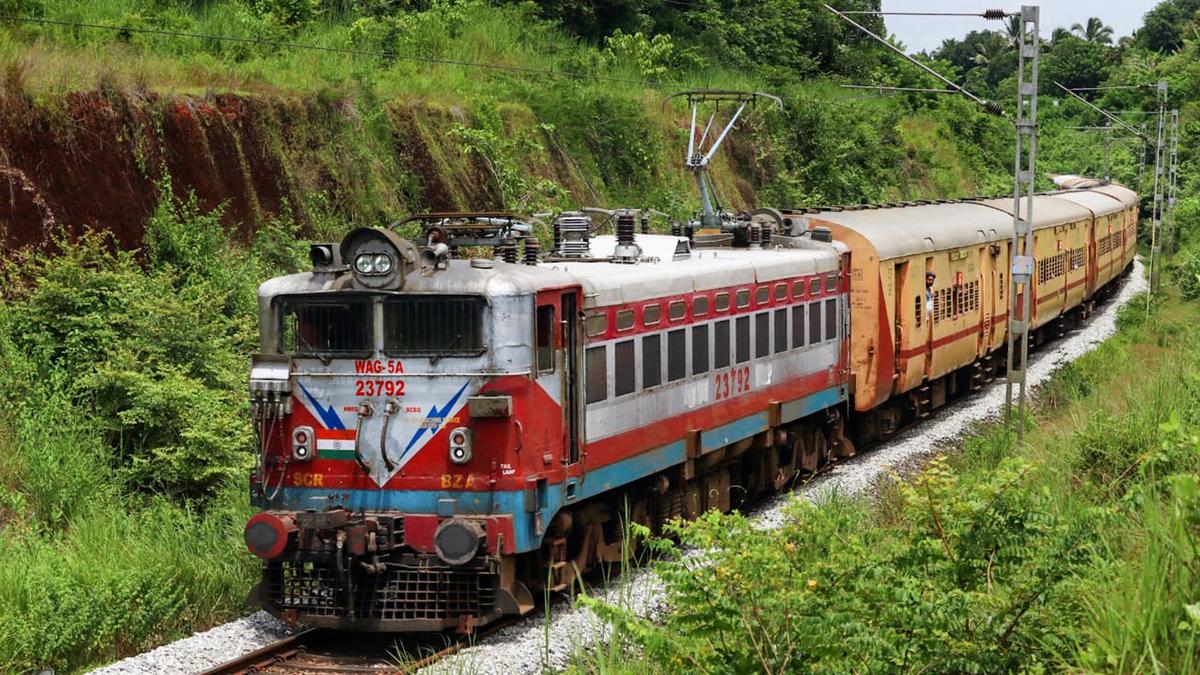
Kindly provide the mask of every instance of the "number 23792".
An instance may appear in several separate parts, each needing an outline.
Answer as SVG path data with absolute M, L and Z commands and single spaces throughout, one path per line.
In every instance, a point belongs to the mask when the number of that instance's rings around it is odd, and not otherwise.
M 735 368 L 722 372 L 718 372 L 713 375 L 714 388 L 713 393 L 714 400 L 721 400 L 747 392 L 751 389 L 751 383 L 750 370 L 748 366 Z

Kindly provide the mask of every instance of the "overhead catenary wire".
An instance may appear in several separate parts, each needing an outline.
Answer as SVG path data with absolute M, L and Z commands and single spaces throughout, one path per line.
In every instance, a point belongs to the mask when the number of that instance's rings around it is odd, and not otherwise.
M 844 13 L 827 4 L 823 4 L 825 8 L 843 19 L 878 42 L 920 68 L 979 105 L 989 112 L 1003 116 L 1003 109 L 994 102 L 988 101 L 972 93 L 936 71 L 932 68 L 920 62 L 892 43 L 852 19 Z
M 387 50 L 373 50 L 292 42 L 268 38 L 246 37 L 164 29 L 104 24 L 24 16 L 0 14 L 0 22 L 25 23 L 73 28 L 79 28 L 127 33 L 145 34 L 176 38 L 185 38 L 242 44 L 263 45 L 291 49 L 358 56 L 379 57 L 435 65 L 444 65 L 483 69 L 518 74 L 567 77 L 571 79 L 616 82 L 654 87 L 674 87 L 680 84 L 671 81 L 624 78 L 548 68 L 540 68 L 427 56 L 404 54 Z
M 1145 83 L 1144 84 L 1126 85 L 1108 85 L 1092 87 L 1077 87 L 1069 88 L 1069 91 L 1091 91 L 1110 90 L 1133 89 L 1147 88 L 1155 86 L 1153 83 Z
M 990 9 L 982 12 L 937 12 L 903 11 L 861 10 L 843 10 L 841 14 L 854 15 L 895 16 L 932 16 L 955 17 L 980 17 L 991 20 L 999 20 L 1016 14 L 999 9 Z
M 876 85 L 840 84 L 840 88 L 880 91 L 914 92 L 919 93 L 947 93 L 958 94 L 959 92 L 953 89 L 946 89 L 915 87 L 904 87 Z
M 1115 122 L 1128 131 L 1144 139 L 1146 138 L 1143 133 L 1128 123 L 1111 113 L 1093 104 L 1059 82 L 1055 81 L 1054 84 L 1068 93 L 1068 94 L 1104 116 L 1110 120 Z

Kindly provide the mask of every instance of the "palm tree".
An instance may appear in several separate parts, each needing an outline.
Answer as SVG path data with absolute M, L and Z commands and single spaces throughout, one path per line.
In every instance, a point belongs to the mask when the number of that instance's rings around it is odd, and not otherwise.
M 1067 37 L 1071 35 L 1071 32 L 1064 28 L 1058 27 L 1053 30 L 1051 37 L 1051 42 L 1056 43 Z
M 1003 35 L 997 32 L 988 32 L 987 39 L 976 46 L 976 51 L 971 60 L 978 66 L 987 66 L 995 61 L 1012 48 L 1012 44 L 1006 41 Z
M 1078 23 L 1073 24 L 1071 29 L 1086 41 L 1101 44 L 1110 44 L 1112 40 L 1113 30 L 1110 26 L 1106 26 L 1100 18 L 1096 17 L 1090 17 L 1087 21 L 1086 27 Z
M 1021 20 L 1019 15 L 1011 15 L 1008 19 L 1005 30 L 1009 39 L 1012 44 L 1017 45 L 1020 43 L 1020 28 Z

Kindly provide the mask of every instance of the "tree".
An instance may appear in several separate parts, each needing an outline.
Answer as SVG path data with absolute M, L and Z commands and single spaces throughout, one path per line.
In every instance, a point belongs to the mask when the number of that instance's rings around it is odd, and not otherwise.
M 1200 10 L 1200 0 L 1166 0 L 1145 14 L 1143 29 L 1138 30 L 1137 39 L 1139 45 L 1153 51 L 1170 52 L 1176 51 L 1182 46 L 1184 36 L 1190 36 L 1197 23 L 1197 15 Z
M 975 53 L 972 58 L 973 63 L 980 66 L 987 66 L 994 63 L 1004 54 L 1012 48 L 1012 44 L 1006 41 L 1000 33 L 994 32 L 988 32 L 988 38 L 977 43 Z
M 1040 79 L 1045 92 L 1059 92 L 1053 83 L 1056 81 L 1071 89 L 1096 87 L 1108 78 L 1112 49 L 1096 42 L 1090 42 L 1074 35 L 1069 35 L 1053 43 L 1048 54 L 1042 58 Z
M 1072 33 L 1066 29 L 1061 27 L 1057 27 L 1052 31 L 1050 43 L 1052 44 L 1056 43 L 1065 38 L 1072 35 Z
M 1112 40 L 1113 30 L 1110 26 L 1106 26 L 1100 18 L 1096 17 L 1090 17 L 1087 21 L 1086 26 L 1076 23 L 1072 25 L 1071 30 L 1088 42 L 1100 44 L 1111 44 Z

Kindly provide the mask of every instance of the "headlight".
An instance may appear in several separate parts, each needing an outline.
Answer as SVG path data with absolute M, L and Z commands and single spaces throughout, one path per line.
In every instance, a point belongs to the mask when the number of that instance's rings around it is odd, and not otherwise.
M 391 256 L 384 254 L 377 254 L 374 258 L 374 269 L 377 274 L 387 274 L 392 270 L 393 262 Z
M 355 261 L 355 268 L 358 273 L 365 274 L 372 274 L 375 270 L 374 256 L 370 254 L 364 254 L 357 257 Z
M 399 290 L 403 287 L 405 278 L 416 262 L 417 252 L 414 245 L 390 230 L 379 228 L 360 228 L 345 235 L 340 248 L 341 259 L 348 262 L 353 273 L 353 283 L 358 288 Z

